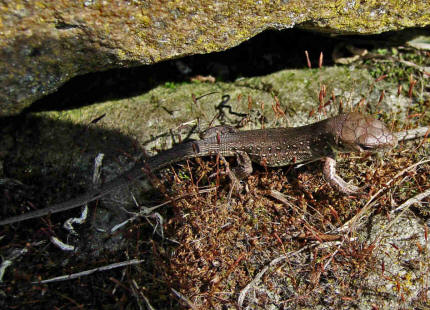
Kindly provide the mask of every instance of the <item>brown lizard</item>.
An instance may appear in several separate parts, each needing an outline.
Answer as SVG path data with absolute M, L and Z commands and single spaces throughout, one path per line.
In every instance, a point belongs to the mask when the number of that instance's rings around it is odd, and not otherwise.
M 185 142 L 177 145 L 150 158 L 144 162 L 138 163 L 132 169 L 113 180 L 103 185 L 100 189 L 94 190 L 71 200 L 24 214 L 0 220 L 0 225 L 5 225 L 64 211 L 75 208 L 97 199 L 128 183 L 145 175 L 144 171 L 154 172 L 170 164 L 191 158 L 213 155 L 228 156 L 237 156 L 240 166 L 233 170 L 242 178 L 252 173 L 252 162 L 271 167 L 275 167 L 301 163 L 303 164 L 322 159 L 324 160 L 323 174 L 331 186 L 345 194 L 356 194 L 360 192 L 359 188 L 349 184 L 336 174 L 335 165 L 335 152 L 370 151 L 394 147 L 397 143 L 397 138 L 382 122 L 371 117 L 355 112 L 351 113 L 343 114 L 305 126 L 290 128 L 278 128 L 242 131 L 228 126 L 220 126 L 209 129 L 202 140 Z

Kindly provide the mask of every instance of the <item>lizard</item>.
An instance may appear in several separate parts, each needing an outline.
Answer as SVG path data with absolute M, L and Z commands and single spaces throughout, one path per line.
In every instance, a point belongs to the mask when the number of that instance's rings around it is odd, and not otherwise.
M 0 226 L 35 218 L 72 209 L 97 199 L 128 183 L 133 180 L 143 177 L 147 173 L 152 173 L 174 163 L 191 158 L 215 155 L 226 156 L 236 156 L 239 166 L 232 170 L 232 175 L 237 174 L 242 179 L 252 173 L 252 162 L 269 167 L 278 167 L 297 164 L 304 164 L 318 160 L 323 160 L 323 175 L 331 186 L 342 193 L 348 195 L 360 194 L 360 188 L 344 181 L 336 172 L 336 153 L 341 152 L 366 152 L 392 148 L 397 145 L 397 137 L 386 126 L 383 122 L 366 115 L 356 112 L 342 114 L 314 123 L 299 127 L 259 129 L 242 131 L 230 126 L 217 126 L 209 129 L 201 140 L 183 142 L 175 145 L 170 149 L 161 152 L 145 161 L 139 162 L 130 170 L 111 181 L 106 183 L 99 189 L 93 190 L 71 200 L 19 215 L 0 220 Z

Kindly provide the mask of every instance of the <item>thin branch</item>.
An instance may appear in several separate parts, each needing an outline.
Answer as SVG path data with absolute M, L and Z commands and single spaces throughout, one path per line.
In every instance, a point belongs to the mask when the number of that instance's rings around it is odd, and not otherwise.
M 422 199 L 426 198 L 426 197 L 430 196 L 430 188 L 425 191 L 412 197 L 395 209 L 390 212 L 392 215 L 398 211 L 402 211 L 380 232 L 374 243 L 378 246 L 379 246 L 381 239 L 382 241 L 383 236 L 392 226 L 396 224 L 403 215 L 405 213 L 408 211 L 409 207 L 415 203 L 420 203 Z
M 243 303 L 246 296 L 249 290 L 256 285 L 256 284 L 267 271 L 269 268 L 277 264 L 294 255 L 296 255 L 308 248 L 310 246 L 306 246 L 295 252 L 291 252 L 285 255 L 283 255 L 273 260 L 261 270 L 249 284 L 243 289 L 241 291 L 239 295 L 238 302 L 239 308 L 242 308 Z
M 430 196 L 430 188 L 423 192 L 409 199 L 405 202 L 395 209 L 391 211 L 391 214 L 393 214 L 405 208 L 409 208 L 412 204 L 416 203 L 420 203 L 421 201 L 422 200 L 427 197 Z
M 75 251 L 75 246 L 67 244 L 63 242 L 58 238 L 54 236 L 51 236 L 50 239 L 51 243 L 53 244 L 60 249 L 64 251 Z
M 198 310 L 198 308 L 184 295 L 178 291 L 177 291 L 173 288 L 171 288 L 172 292 L 179 298 L 187 304 L 190 308 L 194 310 Z
M 402 131 L 394 133 L 398 140 L 398 141 L 402 141 L 414 139 L 421 137 L 428 136 L 430 132 L 430 127 L 419 127 L 419 128 L 407 130 Z
M 78 278 L 83 276 L 87 276 L 91 274 L 96 272 L 109 270 L 126 266 L 138 264 L 142 263 L 145 260 L 134 259 L 132 260 L 126 261 L 112 264 L 84 271 L 77 273 L 61 276 L 45 280 L 32 282 L 34 284 L 43 284 L 56 282 L 70 280 Z
M 335 231 L 340 232 L 344 232 L 350 230 L 352 230 L 353 226 L 363 217 L 376 202 L 375 198 L 377 197 L 391 185 L 398 177 L 420 165 L 430 162 L 430 159 L 425 159 L 427 160 L 422 160 L 404 169 L 394 176 L 391 180 L 387 182 L 386 186 L 377 191 L 374 195 L 372 195 L 364 207 L 351 219 L 347 222 L 341 227 L 340 227 Z
M 116 225 L 111 229 L 111 233 L 112 233 L 119 229 L 130 222 L 134 221 L 135 220 L 140 217 L 144 217 L 149 216 L 154 213 L 155 210 L 161 207 L 184 198 L 195 195 L 195 193 L 186 193 L 188 194 L 181 195 L 172 199 L 171 199 L 153 207 L 146 207 L 142 206 L 141 211 L 136 213 L 124 210 L 128 213 L 132 215 L 131 217 L 120 223 Z M 216 187 L 209 187 L 211 188 L 199 189 L 198 194 L 207 193 L 211 192 L 216 190 Z
M 293 199 L 292 197 L 287 196 L 280 192 L 272 189 L 273 190 L 271 190 L 264 192 L 269 196 L 281 202 L 292 209 L 299 214 L 307 214 L 311 216 L 311 214 L 307 211 L 303 211 L 303 209 L 298 207 L 289 201 Z M 322 220 L 324 217 L 320 211 L 316 208 L 311 205 L 306 204 L 306 209 L 310 209 L 314 211 Z M 303 216 L 302 220 L 307 224 L 311 226 Z M 328 223 L 331 227 L 333 229 L 335 228 L 333 224 L 329 223 Z
M 430 73 L 430 69 L 429 67 L 421 66 L 409 61 L 406 61 L 402 59 L 398 58 L 399 59 L 395 59 L 395 61 L 399 62 L 407 66 L 412 67 L 416 69 L 425 74 L 429 74 Z
M 34 247 L 42 245 L 46 243 L 47 242 L 43 240 L 43 241 L 34 242 L 29 245 L 31 246 L 27 246 L 23 248 L 19 248 L 11 249 L 10 254 L 6 256 L 7 257 L 2 256 L 3 260 L 1 264 L 0 265 L 0 283 L 4 282 L 3 281 L 3 277 L 5 273 L 7 268 L 11 266 L 15 260 L 16 260 L 22 256 L 26 255 L 29 251 L 27 250 L 31 247 Z M 0 242 L 2 238 L 0 236 Z

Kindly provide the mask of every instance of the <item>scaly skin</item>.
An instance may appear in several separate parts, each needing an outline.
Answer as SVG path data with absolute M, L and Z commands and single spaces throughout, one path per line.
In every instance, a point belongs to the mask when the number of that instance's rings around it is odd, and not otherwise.
M 145 176 L 145 172 L 154 172 L 170 164 L 190 158 L 199 157 L 218 154 L 222 156 L 237 156 L 242 166 L 240 170 L 236 169 L 236 174 L 245 177 L 253 172 L 251 161 L 269 167 L 275 167 L 301 163 L 305 164 L 320 159 L 324 159 L 324 176 L 333 187 L 345 194 L 359 194 L 359 188 L 348 184 L 335 173 L 335 152 L 370 151 L 394 147 L 397 143 L 397 139 L 386 127 L 382 122 L 368 116 L 354 112 L 336 116 L 310 125 L 292 128 L 281 128 L 241 131 L 227 126 L 211 128 L 203 140 L 182 143 L 175 146 L 150 158 L 144 163 L 138 163 L 134 168 L 115 179 L 107 183 L 97 190 L 91 191 L 77 198 L 18 216 L 8 218 L 0 221 L 0 225 L 5 225 L 64 211 L 75 208 L 97 199 L 128 183 L 133 180 Z

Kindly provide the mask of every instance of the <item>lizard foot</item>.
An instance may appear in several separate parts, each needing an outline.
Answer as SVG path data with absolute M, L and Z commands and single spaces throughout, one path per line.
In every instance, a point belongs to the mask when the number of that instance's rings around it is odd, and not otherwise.
M 238 163 L 237 167 L 230 169 L 228 162 L 226 162 L 226 171 L 232 183 L 232 190 L 237 196 L 244 189 L 240 181 L 241 180 L 245 179 L 250 176 L 253 170 L 251 160 L 249 156 L 246 152 L 242 151 L 237 151 L 236 155 L 236 159 Z M 226 160 L 223 158 L 224 162 Z
M 364 186 L 360 187 L 347 183 L 341 179 L 342 180 L 344 184 L 340 185 L 338 180 L 335 184 L 330 183 L 331 186 L 335 189 L 343 194 L 347 195 L 356 196 L 367 196 L 368 194 L 365 190 L 370 186 Z
M 227 162 L 225 158 L 221 156 L 221 158 L 224 162 L 226 166 L 226 167 L 225 171 L 219 171 L 211 174 L 209 177 L 210 178 L 216 177 L 218 175 L 227 175 L 230 180 L 230 189 L 228 197 L 231 198 L 232 194 L 237 195 L 238 195 L 242 192 L 244 187 L 241 183 L 241 179 L 237 176 L 236 172 L 236 168 L 230 168 L 230 164 Z
M 241 183 L 241 179 L 240 168 L 236 167 L 231 169 L 229 164 L 223 156 L 221 156 L 221 159 L 225 162 L 226 168 L 225 174 L 227 174 L 231 182 L 230 187 L 229 197 L 230 199 L 232 194 L 238 195 L 242 192 L 243 188 L 242 184 Z
M 336 190 L 346 195 L 355 195 L 353 196 L 368 195 L 364 190 L 369 186 L 360 187 L 350 184 L 344 181 L 336 172 L 335 166 L 336 162 L 333 158 L 327 157 L 325 159 L 323 171 L 324 176 L 328 183 Z
M 231 188 L 229 196 L 230 198 L 232 193 L 236 195 L 240 194 L 243 190 L 243 185 L 241 184 L 241 180 L 245 179 L 251 174 L 253 170 L 252 168 L 252 164 L 251 160 L 246 152 L 241 151 L 237 151 L 236 158 L 237 158 L 238 166 L 230 169 L 230 165 L 226 159 L 221 154 L 220 158 L 224 161 L 226 167 L 226 171 L 220 174 L 227 174 L 231 181 Z M 209 176 L 212 177 L 216 175 L 216 173 Z

